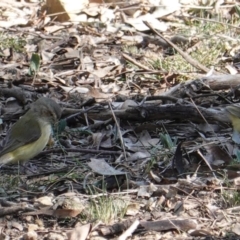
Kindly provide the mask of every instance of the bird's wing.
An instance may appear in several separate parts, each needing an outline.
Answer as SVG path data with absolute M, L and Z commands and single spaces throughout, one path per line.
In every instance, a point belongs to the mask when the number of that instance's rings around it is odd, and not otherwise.
M 1 156 L 18 148 L 25 145 L 35 141 L 41 136 L 41 129 L 38 122 L 35 118 L 31 118 L 26 120 L 24 119 L 20 119 L 19 121 L 23 120 L 20 126 L 19 122 L 16 122 L 12 127 L 8 133 L 6 138 L 6 142 L 5 142 L 3 147 L 0 152 L 0 156 Z

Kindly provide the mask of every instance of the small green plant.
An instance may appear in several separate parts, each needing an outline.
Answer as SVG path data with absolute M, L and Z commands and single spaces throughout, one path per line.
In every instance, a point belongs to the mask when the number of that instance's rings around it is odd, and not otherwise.
M 24 52 L 24 46 L 26 45 L 26 41 L 23 38 L 10 35 L 4 33 L 0 33 L 0 49 L 4 49 L 11 48 L 16 52 Z
M 147 173 L 151 172 L 150 171 L 157 162 L 156 158 L 152 157 L 150 161 L 149 160 L 146 166 L 145 172 Z
M 238 5 L 236 5 L 235 8 L 236 14 L 237 12 L 238 17 L 240 17 L 240 6 Z
M 103 195 L 105 196 L 100 196 L 96 198 L 91 199 L 90 204 L 89 211 L 88 211 L 90 219 L 100 220 L 104 222 L 105 223 L 109 223 L 112 221 L 118 219 L 116 218 L 121 218 L 125 215 L 127 206 L 127 202 L 123 199 L 122 199 L 107 195 Z
M 168 148 L 170 150 L 174 147 L 176 147 L 176 140 L 178 139 L 176 139 L 173 141 L 170 136 L 171 135 L 167 134 L 160 133 L 160 137 L 162 144 L 164 148 Z
M 9 175 L 5 174 L 1 176 L 0 179 L 1 188 L 3 189 L 7 189 L 9 191 L 15 191 L 18 186 L 19 188 L 19 184 L 22 180 L 19 174 L 15 175 Z
M 40 57 L 37 53 L 33 53 L 30 60 L 29 70 L 29 74 L 32 75 L 36 76 L 39 70 L 40 66 Z
M 235 190 L 227 190 L 229 191 L 224 191 L 222 194 L 223 199 L 225 203 L 227 206 L 228 207 L 232 207 L 236 206 L 240 204 L 240 192 L 239 192 Z
M 166 163 L 167 165 L 169 162 L 169 160 L 171 160 L 174 154 L 177 144 L 177 138 L 173 139 L 172 139 L 168 133 L 160 133 L 161 145 L 161 147 L 160 148 L 156 147 L 152 148 L 151 151 L 152 158 L 151 159 L 147 164 L 145 170 L 146 173 L 149 173 L 150 171 L 158 161 L 156 156 L 161 156 L 161 161 Z M 156 152 L 157 150 L 157 154 Z

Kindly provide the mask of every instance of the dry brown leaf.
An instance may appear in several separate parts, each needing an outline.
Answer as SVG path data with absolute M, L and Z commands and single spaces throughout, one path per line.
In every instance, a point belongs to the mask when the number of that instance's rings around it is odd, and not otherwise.
M 88 235 L 91 230 L 92 227 L 91 224 L 85 224 L 87 225 L 77 226 L 73 229 L 74 230 L 68 232 L 67 234 L 68 238 L 68 240 L 84 240 L 86 239 Z
M 129 216 L 134 216 L 138 214 L 140 209 L 140 204 L 135 202 L 136 203 L 132 203 L 128 204 L 126 211 L 126 215 Z
M 90 158 L 91 162 L 88 163 L 88 166 L 95 172 L 99 174 L 108 176 L 109 175 L 122 175 L 126 174 L 125 172 L 117 170 L 112 167 L 107 163 L 106 163 L 104 159 L 102 159 Z

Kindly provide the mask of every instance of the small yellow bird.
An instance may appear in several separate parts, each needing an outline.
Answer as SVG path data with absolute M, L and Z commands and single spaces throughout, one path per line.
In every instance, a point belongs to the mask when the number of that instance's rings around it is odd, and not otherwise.
M 233 129 L 238 132 L 240 133 L 240 105 L 234 104 L 236 105 L 230 105 L 225 108 L 227 109 L 225 109 L 228 114 L 229 117 L 232 123 Z
M 226 107 L 226 109 L 225 109 L 232 123 L 233 129 L 232 139 L 235 143 L 240 144 L 240 112 L 240 105 L 238 104 L 234 104 L 236 105 L 231 105 Z
M 0 151 L 0 166 L 9 163 L 14 163 L 28 160 L 32 158 L 41 152 L 46 146 L 52 134 L 52 124 L 57 122 L 61 115 L 61 109 L 59 105 L 53 100 L 49 98 L 43 97 L 32 104 L 30 110 L 17 121 L 8 132 L 3 145 L 2 149 Z

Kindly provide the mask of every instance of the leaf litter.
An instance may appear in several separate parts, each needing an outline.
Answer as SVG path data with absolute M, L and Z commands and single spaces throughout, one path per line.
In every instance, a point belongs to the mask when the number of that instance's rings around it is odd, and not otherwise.
M 16 120 L 26 112 L 30 104 L 41 96 L 47 96 L 57 101 L 63 110 L 61 121 L 54 130 L 55 142 L 23 167 L 16 165 L 8 165 L 1 168 L 1 205 L 0 209 L 2 238 L 10 237 L 14 239 L 95 239 L 99 236 L 103 239 L 201 239 L 236 239 L 239 235 L 239 148 L 236 135 L 232 135 L 231 123 L 224 109 L 227 105 L 239 102 L 239 68 L 238 25 L 239 7 L 236 1 L 173 1 L 137 1 L 133 3 L 124 1 L 77 1 L 53 1 L 47 1 L 43 4 L 36 1 L 8 1 L 0 2 L 2 17 L 0 22 L 1 36 L 0 50 L 1 58 L 0 70 L 1 116 L 1 140 L 5 137 L 7 131 Z

